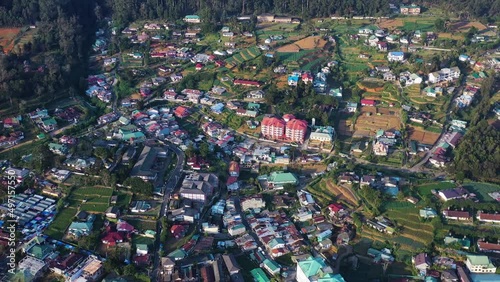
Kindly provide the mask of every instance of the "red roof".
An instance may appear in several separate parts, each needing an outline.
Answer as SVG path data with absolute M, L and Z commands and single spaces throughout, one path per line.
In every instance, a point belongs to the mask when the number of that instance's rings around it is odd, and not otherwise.
M 286 125 L 286 128 L 292 130 L 299 130 L 306 131 L 307 129 L 307 122 L 303 120 L 295 119 L 291 119 L 293 120 L 288 121 Z
M 233 176 L 229 176 L 231 177 L 228 177 L 226 184 L 226 185 L 230 185 L 233 184 L 238 181 L 238 178 Z
M 297 118 L 292 114 L 285 114 L 284 116 L 283 114 L 283 118 L 286 122 L 287 121 Z
M 231 161 L 230 164 L 229 168 L 229 172 L 235 172 L 239 173 L 240 169 L 240 168 L 239 164 L 235 161 Z
M 482 241 L 478 241 L 478 243 L 477 243 L 480 250 L 493 251 L 500 251 L 500 244 L 491 243 Z
M 148 265 L 150 261 L 150 257 L 149 254 L 145 254 L 147 255 L 141 255 L 135 256 L 133 260 L 136 265 Z
M 367 99 L 361 99 L 361 105 L 369 105 L 373 106 L 377 103 L 376 102 L 375 100 Z
M 182 118 L 187 117 L 189 114 L 189 109 L 183 106 L 179 106 L 175 109 L 174 113 L 177 117 Z
M 338 203 L 333 203 L 328 206 L 329 210 L 336 213 L 337 212 L 344 209 L 342 205 Z
M 117 231 L 131 232 L 135 230 L 135 228 L 130 224 L 125 221 L 119 220 L 116 227 Z
M 176 237 L 182 236 L 182 234 L 183 234 L 185 230 L 184 226 L 180 225 L 173 225 L 171 228 L 171 232 L 174 236 L 174 237 L 178 238 Z
M 108 232 L 105 237 L 102 238 L 102 243 L 105 244 L 110 245 L 114 245 L 118 242 L 122 242 L 123 241 L 123 237 L 120 233 L 116 232 Z
M 280 127 L 284 127 L 286 126 L 286 122 L 285 124 L 284 120 L 274 117 L 265 117 L 262 121 L 262 126 L 269 126 Z
M 481 220 L 498 221 L 500 222 L 500 214 L 494 214 L 484 213 L 480 213 L 479 218 Z
M 233 82 L 233 84 L 237 85 L 254 86 L 261 86 L 262 84 L 261 82 L 252 80 L 239 79 L 235 79 Z

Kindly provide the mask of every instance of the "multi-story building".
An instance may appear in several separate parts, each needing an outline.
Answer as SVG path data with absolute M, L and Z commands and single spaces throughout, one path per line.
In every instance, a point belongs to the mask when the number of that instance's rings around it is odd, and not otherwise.
M 193 200 L 193 201 L 206 202 L 210 197 L 219 184 L 219 179 L 215 174 L 207 173 L 194 173 L 186 176 L 182 184 L 180 191 L 181 197 Z
M 266 117 L 262 120 L 261 127 L 261 132 L 264 137 L 274 139 L 281 139 L 285 135 L 285 131 L 286 125 L 285 121 L 279 118 L 273 117 Z
M 434 83 L 438 83 L 444 81 L 451 81 L 456 79 L 459 78 L 459 77 L 461 73 L 459 68 L 457 67 L 454 67 L 450 68 L 444 68 L 436 72 L 430 73 L 429 76 L 429 82 Z
M 307 131 L 307 122 L 303 120 L 296 119 L 292 119 L 286 123 L 286 128 L 285 133 L 286 139 L 291 140 L 289 141 L 297 142 L 301 143 L 304 142 L 306 133 Z
M 409 5 L 401 5 L 400 8 L 400 13 L 404 15 L 419 15 L 421 11 L 421 10 L 420 6 L 413 4 Z
M 241 207 L 243 211 L 246 211 L 250 209 L 263 208 L 265 207 L 265 203 L 262 197 L 260 196 L 253 196 L 255 197 L 250 197 L 242 200 L 241 203 Z
M 492 263 L 488 256 L 482 255 L 469 255 L 467 256 L 466 265 L 467 267 L 471 273 L 495 273 L 496 269 L 496 268 Z

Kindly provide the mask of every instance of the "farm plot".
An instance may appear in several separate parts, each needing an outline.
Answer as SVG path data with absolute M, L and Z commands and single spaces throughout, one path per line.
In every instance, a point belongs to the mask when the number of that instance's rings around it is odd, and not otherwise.
M 437 182 L 433 183 L 429 183 L 420 185 L 416 187 L 420 196 L 427 196 L 432 194 L 430 190 L 439 190 L 448 189 L 456 187 L 457 186 L 453 183 L 449 182 Z
M 418 142 L 422 144 L 426 144 L 431 145 L 435 143 L 439 138 L 440 134 L 438 133 L 427 131 L 422 128 L 418 127 L 409 127 L 409 132 L 408 130 L 410 140 L 413 140 Z
M 500 192 L 500 186 L 498 185 L 486 183 L 472 182 L 467 183 L 463 184 L 463 187 L 472 192 L 476 194 L 479 200 L 484 201 L 495 201 L 492 197 L 488 195 L 488 193 L 499 192 Z
M 399 109 L 392 109 L 369 107 L 362 107 L 361 113 L 357 119 L 354 128 L 353 137 L 365 137 L 374 136 L 376 131 L 380 129 L 387 130 L 396 129 L 397 131 L 400 127 L 400 113 Z
M 281 47 L 277 49 L 277 52 L 298 52 L 301 50 L 306 50 L 323 49 L 327 43 L 326 39 L 325 41 L 321 36 L 310 36 L 287 45 Z
M 0 28 L 0 47 L 2 47 L 4 53 L 8 53 L 13 49 L 14 45 L 15 45 L 14 40 L 21 30 L 21 28 Z
M 449 30 L 452 30 L 456 32 L 467 32 L 470 28 L 474 27 L 478 30 L 481 31 L 487 29 L 487 28 L 485 25 L 481 23 L 476 21 L 472 22 L 462 21 L 452 23 L 449 27 Z
M 394 18 L 396 19 L 383 19 L 379 22 L 378 26 L 383 29 L 393 29 L 404 26 L 404 24 L 403 19 L 399 18 Z
M 59 240 L 63 238 L 66 230 L 69 226 L 71 223 L 77 212 L 77 209 L 72 207 L 68 207 L 60 211 L 56 216 L 56 217 L 49 227 L 46 229 L 44 233 L 49 236 Z
M 239 53 L 236 54 L 226 60 L 227 68 L 231 68 L 239 64 L 242 64 L 243 62 L 251 60 L 261 55 L 261 51 L 255 46 L 245 49 Z
M 349 119 L 341 119 L 340 121 L 339 119 L 338 128 L 339 134 L 345 136 L 352 136 L 353 132 L 351 129 L 352 123 L 353 122 Z

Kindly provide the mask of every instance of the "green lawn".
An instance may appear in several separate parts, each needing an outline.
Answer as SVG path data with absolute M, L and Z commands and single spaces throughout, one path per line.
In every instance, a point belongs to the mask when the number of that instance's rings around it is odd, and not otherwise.
M 57 214 L 55 219 L 50 226 L 46 229 L 44 233 L 49 236 L 59 240 L 63 238 L 64 235 L 67 228 L 68 228 L 77 212 L 77 209 L 72 207 L 67 207 L 69 208 L 64 208 L 62 211 Z
M 116 205 L 123 208 L 128 208 L 129 205 L 131 201 L 132 197 L 132 195 L 128 193 L 122 192 L 118 192 L 117 196 L 117 201 Z
M 139 219 L 127 219 L 127 222 L 134 226 L 137 230 L 141 231 L 150 230 L 156 230 L 156 222 L 151 221 L 147 221 Z
M 113 193 L 113 189 L 108 188 L 90 187 L 83 187 L 74 189 L 68 199 L 71 207 L 76 207 L 80 206 L 80 209 L 85 211 L 101 213 L 105 212 L 109 206 L 110 198 Z
M 498 185 L 486 183 L 473 182 L 463 183 L 463 187 L 467 189 L 467 190 L 476 194 L 478 199 L 481 201 L 486 201 L 491 202 L 496 201 L 487 194 L 489 193 L 496 192 L 500 192 L 500 186 Z
M 457 186 L 453 183 L 449 182 L 437 182 L 433 183 L 429 183 L 417 186 L 418 192 L 420 196 L 432 195 L 431 190 L 440 190 L 452 188 L 456 187 Z

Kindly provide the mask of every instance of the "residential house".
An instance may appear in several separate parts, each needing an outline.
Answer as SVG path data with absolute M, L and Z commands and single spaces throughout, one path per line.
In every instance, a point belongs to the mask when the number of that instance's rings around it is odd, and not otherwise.
M 400 13 L 404 15 L 419 15 L 421 11 L 421 10 L 420 6 L 413 4 L 409 5 L 401 5 L 400 8 Z
M 496 268 L 492 263 L 489 257 L 484 255 L 467 255 L 466 265 L 470 272 L 473 273 L 494 273 L 496 272 Z
M 310 258 L 299 260 L 297 261 L 297 265 L 296 282 L 305 282 L 328 281 L 334 281 L 343 282 L 345 281 L 340 274 L 333 274 L 332 268 L 326 264 L 324 259 L 320 257 L 308 257 Z
M 400 62 L 404 61 L 404 52 L 398 51 L 396 52 L 389 52 L 387 57 L 389 62 Z
M 92 230 L 93 226 L 93 222 L 91 221 L 89 222 L 72 222 L 69 227 L 68 230 L 68 234 L 74 236 L 75 238 L 79 238 L 83 236 L 88 236 Z
M 500 253 L 500 241 L 497 241 L 497 243 L 491 243 L 481 239 L 482 240 L 478 240 L 477 244 L 479 251 L 483 252 L 487 252 Z
M 40 278 L 47 267 L 46 263 L 44 261 L 31 256 L 26 256 L 18 262 L 17 267 L 17 273 L 22 277 L 22 281 L 35 281 Z
M 457 67 L 453 67 L 451 68 L 444 68 L 436 72 L 430 73 L 428 77 L 429 82 L 432 83 L 437 83 L 445 81 L 451 81 L 459 78 L 459 77 L 461 73 L 459 68 Z
M 437 213 L 434 209 L 430 208 L 423 208 L 425 209 L 420 209 L 419 212 L 420 217 L 425 219 L 437 217 Z
M 106 210 L 105 214 L 107 218 L 117 219 L 120 215 L 120 211 L 119 207 L 115 206 L 111 206 Z
M 480 211 L 477 214 L 477 219 L 482 222 L 494 223 L 499 224 L 500 222 L 500 214 L 496 213 L 487 213 Z
M 240 272 L 241 269 L 236 260 L 233 254 L 228 254 L 230 255 L 224 254 L 226 255 L 222 255 L 224 263 L 230 275 L 236 274 Z
M 261 264 L 264 269 L 272 276 L 273 276 L 280 273 L 281 268 L 280 265 L 273 260 L 267 259 L 265 259 Z
M 443 214 L 446 219 L 452 220 L 467 221 L 471 221 L 472 219 L 470 213 L 467 211 L 457 211 L 449 210 L 445 210 L 444 209 Z
M 464 199 L 468 197 L 469 195 L 469 191 L 462 187 L 457 187 L 455 188 L 447 189 L 439 191 L 438 194 L 441 199 L 445 201 L 460 199 Z
M 188 23 L 200 23 L 201 21 L 200 17 L 197 15 L 186 15 L 183 20 Z
M 242 199 L 240 204 L 243 211 L 246 211 L 252 209 L 260 209 L 265 207 L 265 202 L 261 196 L 252 196 L 254 197 L 250 197 Z
M 421 276 L 425 276 L 427 271 L 431 266 L 432 265 L 430 257 L 427 253 L 420 253 L 418 254 L 412 258 L 412 261 L 414 266 L 420 274 Z
M 68 153 L 68 149 L 66 145 L 65 144 L 49 143 L 48 146 L 50 151 L 56 154 L 60 155 L 64 155 Z
M 361 99 L 361 105 L 363 106 L 367 106 L 371 107 L 376 106 L 376 102 L 375 100 L 367 99 Z
M 85 260 L 86 261 L 82 264 L 83 266 L 81 269 L 81 277 L 87 280 L 83 280 L 85 281 L 99 281 L 99 279 L 102 275 L 104 273 L 104 269 L 103 262 L 99 260 L 96 256 L 92 255 Z

